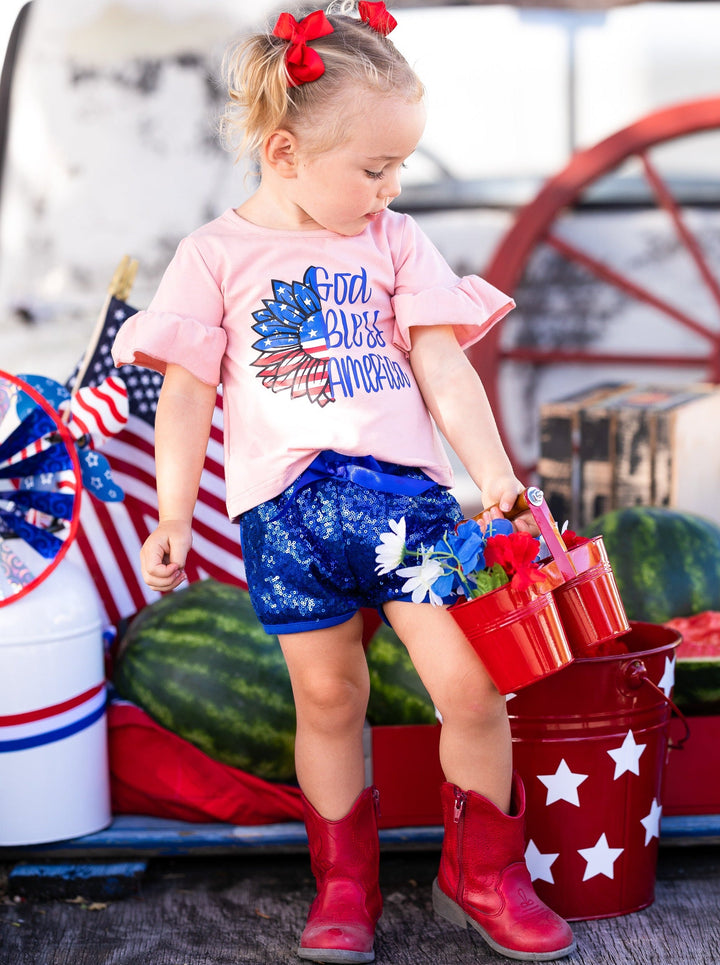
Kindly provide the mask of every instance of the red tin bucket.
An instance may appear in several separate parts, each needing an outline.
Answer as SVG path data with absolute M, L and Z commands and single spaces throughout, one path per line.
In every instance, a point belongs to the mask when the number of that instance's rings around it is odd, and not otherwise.
M 593 656 L 600 645 L 628 631 L 629 624 L 601 535 L 568 548 L 560 534 L 541 490 L 530 486 L 518 498 L 508 517 L 513 518 L 526 510 L 531 513 L 551 555 L 542 567 L 547 583 L 553 585 L 556 604 L 571 650 L 575 656 Z
M 636 622 L 622 639 L 629 653 L 575 659 L 566 669 L 521 691 L 508 702 L 513 740 L 514 763 L 524 782 L 527 796 L 526 858 L 538 895 L 558 913 L 570 920 L 612 917 L 641 909 L 653 902 L 658 848 L 664 766 L 667 754 L 674 652 L 682 637 L 668 627 Z
M 593 656 L 600 645 L 628 631 L 629 625 L 601 535 L 589 541 L 567 550 L 567 554 L 577 574 L 560 585 L 554 591 L 556 603 L 573 653 L 577 656 Z M 553 562 L 547 568 L 552 569 L 557 565 Z
M 517 691 L 567 666 L 573 658 L 552 592 L 544 584 L 544 590 L 533 587 L 519 592 L 507 584 L 478 598 L 454 605 L 449 611 L 482 661 L 488 673 L 502 695 Z

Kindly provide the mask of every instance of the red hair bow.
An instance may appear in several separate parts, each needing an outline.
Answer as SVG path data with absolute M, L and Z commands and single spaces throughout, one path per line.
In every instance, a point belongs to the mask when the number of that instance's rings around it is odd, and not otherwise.
M 366 23 L 373 29 L 384 36 L 387 36 L 397 25 L 397 21 L 387 10 L 383 0 L 378 0 L 378 2 L 370 2 L 370 0 L 360 0 L 358 7 L 358 11 L 362 21 Z
M 325 66 L 319 53 L 307 45 L 309 41 L 316 40 L 333 32 L 333 28 L 321 9 L 309 14 L 298 23 L 290 13 L 281 13 L 273 30 L 273 35 L 289 42 L 285 57 L 286 66 L 290 80 L 290 86 L 297 86 L 317 79 L 325 72 Z

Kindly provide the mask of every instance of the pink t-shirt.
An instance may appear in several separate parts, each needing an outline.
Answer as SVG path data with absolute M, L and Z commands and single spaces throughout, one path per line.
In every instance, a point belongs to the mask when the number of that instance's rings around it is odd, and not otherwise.
M 452 324 L 463 348 L 478 340 L 515 305 L 511 299 L 477 276 L 458 278 L 412 218 L 388 210 L 357 236 L 345 237 L 328 230 L 288 231 L 256 227 L 231 209 L 182 240 L 147 311 L 141 311 L 126 321 L 115 339 L 113 354 L 116 364 L 133 363 L 163 372 L 167 363 L 182 365 L 203 382 L 223 385 L 225 466 L 228 512 L 232 518 L 281 492 L 325 449 L 421 468 L 442 486 L 452 486 L 452 472 L 444 448 L 414 379 L 408 359 L 411 325 Z

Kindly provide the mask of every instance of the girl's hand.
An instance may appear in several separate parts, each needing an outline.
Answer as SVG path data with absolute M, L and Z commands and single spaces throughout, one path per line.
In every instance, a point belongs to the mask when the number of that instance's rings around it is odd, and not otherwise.
M 491 483 L 482 489 L 484 503 L 488 507 L 480 516 L 481 525 L 487 526 L 492 519 L 500 518 L 510 512 L 515 504 L 517 497 L 526 488 L 513 474 L 494 478 Z M 540 533 L 532 515 L 528 510 L 513 518 L 513 526 L 519 531 L 525 531 L 536 537 Z
M 140 556 L 143 579 L 151 589 L 162 592 L 173 590 L 187 578 L 184 569 L 186 559 L 192 543 L 191 523 L 180 520 L 167 520 L 161 522 L 156 529 L 146 540 L 140 552 Z

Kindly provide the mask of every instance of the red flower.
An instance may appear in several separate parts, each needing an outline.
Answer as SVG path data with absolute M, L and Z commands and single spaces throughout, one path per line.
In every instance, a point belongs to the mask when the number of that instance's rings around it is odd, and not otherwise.
M 589 542 L 589 538 L 579 535 L 575 532 L 567 528 L 562 534 L 562 538 L 567 548 L 570 549 L 583 544 Z
M 526 532 L 520 531 L 506 535 L 500 534 L 489 538 L 486 545 L 484 554 L 486 564 L 489 568 L 498 563 L 510 578 L 511 585 L 514 589 L 521 590 L 525 589 L 532 583 L 543 579 L 539 565 L 534 562 L 539 550 L 539 541 Z

